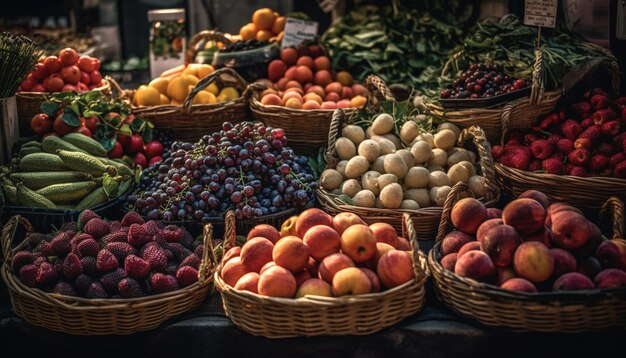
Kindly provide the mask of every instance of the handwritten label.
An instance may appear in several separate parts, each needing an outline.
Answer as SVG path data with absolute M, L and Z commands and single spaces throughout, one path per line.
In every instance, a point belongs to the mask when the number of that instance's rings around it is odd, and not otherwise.
M 282 39 L 281 48 L 296 46 L 307 40 L 315 39 L 317 35 L 319 23 L 312 21 L 308 21 L 292 18 L 287 18 L 284 30 L 283 41 Z
M 556 19 L 558 0 L 526 0 L 525 3 L 524 25 L 547 27 L 555 28 L 556 23 Z

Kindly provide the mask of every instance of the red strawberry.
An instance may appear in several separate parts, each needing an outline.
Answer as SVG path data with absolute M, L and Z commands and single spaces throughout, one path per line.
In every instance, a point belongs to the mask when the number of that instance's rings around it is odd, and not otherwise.
M 161 231 L 161 233 L 165 238 L 168 242 L 178 242 L 181 240 L 183 233 L 183 229 L 175 225 L 166 225 Z
M 81 258 L 81 264 L 85 273 L 90 276 L 95 276 L 99 274 L 98 270 L 96 266 L 96 258 L 92 256 L 85 256 Z
M 526 145 L 528 145 L 532 143 L 536 140 L 538 139 L 537 135 L 530 133 L 526 134 L 525 133 L 523 143 Z
M 198 272 L 195 268 L 188 266 L 181 266 L 176 272 L 176 279 L 179 283 L 181 287 L 185 287 L 197 282 L 198 278 Z
M 100 251 L 100 247 L 96 240 L 92 239 L 86 239 L 77 244 L 77 249 L 81 257 L 88 256 L 97 256 L 98 252 Z
M 588 117 L 584 119 L 580 122 L 581 127 L 584 129 L 586 129 L 591 126 L 595 124 L 592 118 L 590 117 Z
M 604 135 L 608 136 L 613 137 L 619 134 L 620 128 L 620 124 L 617 120 L 613 120 L 605 123 L 601 126 L 601 130 Z
M 142 289 L 140 284 L 132 278 L 125 278 L 118 282 L 118 289 L 119 293 L 122 298 L 134 298 L 146 296 Z
M 133 211 L 129 211 L 129 212 L 125 214 L 121 221 L 122 226 L 130 227 L 133 224 L 144 224 L 144 220 L 139 213 Z
M 583 132 L 583 128 L 581 126 L 578 122 L 572 119 L 567 120 L 561 124 L 560 129 L 560 133 L 566 138 L 571 139 L 569 140 L 574 140 Z
M 70 242 L 72 238 L 65 233 L 66 232 L 61 232 L 54 237 L 50 243 L 53 251 L 54 251 L 55 255 L 61 257 L 67 255 L 71 250 L 71 246 Z
M 554 152 L 550 158 L 554 158 L 560 160 L 558 161 L 563 162 L 565 160 L 565 156 L 562 152 L 556 151 L 558 152 Z
M 588 149 L 590 149 L 592 145 L 592 143 L 590 139 L 588 138 L 578 138 L 574 143 L 574 148 L 577 149 L 583 148 Z
M 604 142 L 600 143 L 599 143 L 593 151 L 594 154 L 602 154 L 608 157 L 613 156 L 616 152 L 616 151 L 615 147 L 610 144 Z
M 530 148 L 534 157 L 538 159 L 545 159 L 549 157 L 552 153 L 552 147 L 548 141 L 544 139 L 540 139 L 533 142 L 532 141 Z
M 79 231 L 77 223 L 73 222 L 66 222 L 68 223 L 64 223 L 59 231 L 63 231 L 67 233 L 69 236 L 73 236 L 75 233 Z M 73 231 L 74 233 L 72 234 L 67 231 Z
M 581 138 L 587 138 L 593 143 L 597 142 L 600 138 L 602 134 L 601 127 L 597 125 L 592 125 L 583 131 L 583 133 L 578 137 Z
M 78 223 L 77 227 L 82 230 L 86 224 L 92 219 L 96 218 L 100 219 L 100 216 L 92 211 L 87 209 L 82 211 L 78 218 Z
M 585 98 L 588 100 L 595 95 L 600 94 L 605 96 L 608 97 L 608 95 L 606 91 L 600 88 L 596 87 L 595 87 L 588 90 L 583 94 L 584 98 Z
M 110 224 L 107 222 L 99 218 L 93 218 L 86 223 L 83 229 L 85 233 L 91 234 L 94 238 L 98 239 L 107 235 L 110 231 Z
M 617 166 L 620 162 L 626 161 L 626 153 L 622 152 L 612 155 L 610 159 L 610 166 L 613 167 Z
M 105 290 L 102 285 L 98 282 L 93 282 L 89 287 L 86 292 L 85 296 L 88 298 L 92 299 L 103 298 L 108 298 L 108 296 Z
M 504 148 L 500 145 L 494 145 L 493 147 L 492 145 L 491 153 L 494 160 L 498 161 L 502 156 L 504 152 Z
M 131 224 L 129 228 L 128 237 L 128 243 L 137 248 L 141 247 L 152 240 L 152 234 L 148 233 L 146 229 L 143 225 L 137 224 Z
M 198 270 L 201 262 L 200 258 L 194 253 L 195 254 L 191 254 L 184 259 L 181 263 L 179 267 L 188 266 L 190 266 Z
M 74 286 L 77 291 L 81 294 L 84 294 L 92 283 L 93 283 L 93 281 L 89 276 L 85 274 L 82 274 L 78 276 L 74 282 Z
M 53 284 L 57 281 L 57 272 L 53 265 L 43 262 L 39 267 L 37 271 L 36 277 L 36 281 L 39 286 L 49 286 Z
M 123 242 L 111 242 L 106 244 L 105 248 L 111 252 L 116 258 L 120 263 L 124 261 L 127 256 L 135 253 L 135 249 L 127 243 Z
M 57 273 L 57 276 L 62 277 L 63 273 L 63 264 L 64 260 L 63 259 L 54 257 L 54 259 L 52 262 L 55 269 Z
M 161 231 L 162 227 L 157 221 L 151 220 L 141 225 L 145 228 L 145 230 L 151 235 L 155 235 L 159 233 Z
M 51 291 L 53 293 L 57 293 L 61 295 L 68 296 L 76 296 L 76 292 L 71 284 L 68 283 L 64 281 L 59 281 L 53 288 Z
M 569 162 L 576 166 L 583 166 L 585 165 L 589 162 L 591 155 L 588 149 L 580 148 L 579 149 L 575 149 L 575 150 L 568 154 L 568 158 Z
M 120 221 L 117 220 L 115 221 L 110 222 L 110 232 L 112 233 L 119 232 L 119 231 L 122 227 L 122 225 Z
M 571 108 L 572 112 L 580 119 L 588 117 L 592 110 L 591 106 L 588 102 L 584 101 L 572 105 Z
M 110 272 L 114 270 L 119 267 L 119 263 L 115 256 L 107 249 L 103 249 L 98 252 L 96 259 L 96 266 L 97 270 L 101 273 L 105 273 Z
M 49 236 L 47 235 L 42 234 L 33 232 L 28 235 L 27 235 L 26 239 L 31 247 L 36 247 L 42 243 L 42 242 L 46 242 L 49 238 Z
M 37 258 L 33 263 L 38 269 L 40 265 L 44 263 L 49 263 L 47 257 L 39 256 L 41 257 L 37 257 Z
M 37 277 L 38 267 L 33 264 L 29 264 L 22 267 L 19 272 L 19 277 L 22 282 L 23 283 L 27 286 L 32 288 L 37 286 L 36 275 Z
M 13 273 L 19 273 L 22 267 L 26 265 L 31 264 L 34 262 L 36 258 L 34 254 L 28 251 L 18 251 L 13 257 L 11 264 L 11 268 Z
M 615 167 L 613 174 L 616 178 L 620 178 L 622 179 L 626 178 L 626 161 L 621 161 L 623 162 L 618 163 Z
M 197 243 L 189 232 L 183 228 L 183 235 L 180 241 L 180 243 L 184 245 L 187 249 L 194 250 L 197 244 Z
M 83 273 L 83 268 L 79 257 L 73 253 L 69 253 L 63 261 L 63 274 L 64 278 L 68 280 L 73 281 L 80 275 Z
M 90 235 L 85 233 L 80 233 L 73 237 L 70 242 L 72 249 L 73 253 L 77 248 L 79 243 L 85 240 L 89 239 L 93 239 L 94 238 Z
M 531 161 L 528 167 L 527 171 L 531 171 L 532 172 L 537 171 L 541 169 L 541 161 L 537 159 L 535 159 Z
M 125 243 L 128 241 L 127 237 L 127 233 L 125 233 L 121 231 L 115 231 L 117 232 L 112 232 L 107 235 L 104 237 L 102 239 L 103 244 L 107 244 L 115 242 L 121 242 Z
M 200 244 L 195 248 L 194 252 L 199 258 L 203 256 L 204 250 L 204 246 L 201 244 Z
M 162 272 L 166 270 L 167 266 L 168 260 L 164 251 L 158 244 L 154 243 L 149 243 L 144 246 L 142 250 L 141 257 L 149 263 L 152 270 Z
M 595 111 L 608 108 L 610 102 L 609 99 L 606 94 L 595 94 L 597 95 L 593 95 L 590 99 L 591 105 Z
M 593 114 L 592 118 L 595 124 L 597 125 L 601 125 L 612 120 L 616 119 L 617 117 L 616 113 L 613 110 L 609 109 L 600 109 Z
M 146 278 L 149 274 L 151 270 L 150 265 L 147 261 L 135 255 L 131 255 L 127 256 L 124 262 L 124 267 L 129 276 L 138 280 Z
M 178 265 L 175 261 L 168 261 L 167 269 L 166 269 L 164 273 L 168 275 L 172 275 L 175 276 L 177 271 Z
M 179 242 L 175 242 L 177 243 L 169 243 L 167 247 L 173 254 L 174 258 L 179 262 L 192 253 L 192 252 Z
M 568 154 L 575 149 L 574 146 L 574 142 L 571 140 L 566 138 L 562 138 L 557 142 L 556 146 L 558 150 L 562 152 L 566 155 Z
M 586 177 L 588 176 L 588 174 L 585 168 L 581 166 L 572 166 L 570 169 L 568 174 L 573 176 Z
M 171 275 L 165 275 L 161 273 L 154 273 L 150 278 L 150 287 L 154 293 L 163 293 L 177 290 L 180 288 L 178 283 L 175 277 Z
M 547 139 L 547 140 L 551 145 L 553 149 L 557 147 L 556 146 L 558 142 L 561 138 L 562 137 L 556 134 L 551 134 Z
M 45 257 L 53 256 L 56 254 L 55 253 L 50 243 L 46 241 L 42 241 L 33 251 L 33 253 L 38 254 Z
M 609 158 L 606 156 L 602 154 L 594 154 L 591 158 L 589 165 L 589 169 L 593 171 L 601 171 L 605 169 L 608 166 L 609 162 Z
M 126 272 L 122 268 L 118 268 L 113 271 L 105 274 L 100 278 L 100 282 L 106 291 L 113 294 L 116 293 L 118 287 L 118 283 L 123 279 L 128 277 Z

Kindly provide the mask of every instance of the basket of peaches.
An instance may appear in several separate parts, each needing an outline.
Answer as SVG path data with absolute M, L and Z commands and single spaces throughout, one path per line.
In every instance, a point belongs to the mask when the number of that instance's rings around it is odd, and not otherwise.
M 390 326 L 421 310 L 425 297 L 424 283 L 429 275 L 425 254 L 419 249 L 412 222 L 407 214 L 404 218 L 403 237 L 398 237 L 394 227 L 384 223 L 368 225 L 354 213 L 341 213 L 333 217 L 317 208 L 311 208 L 285 221 L 279 230 L 269 225 L 258 225 L 251 230 L 242 246 L 235 246 L 234 215 L 227 215 L 222 259 L 215 276 L 215 285 L 222 295 L 225 312 L 238 327 L 251 334 L 271 338 L 326 335 L 366 335 Z

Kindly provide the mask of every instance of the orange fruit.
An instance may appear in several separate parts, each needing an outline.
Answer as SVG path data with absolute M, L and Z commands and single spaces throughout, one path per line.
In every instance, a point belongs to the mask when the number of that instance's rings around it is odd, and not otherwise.
M 161 104 L 160 93 L 156 88 L 149 86 L 142 86 L 136 91 L 135 96 L 138 106 L 153 106 Z
M 272 34 L 270 31 L 264 30 L 259 30 L 256 34 L 256 39 L 259 41 L 269 40 L 272 36 Z
M 284 16 L 281 16 L 277 17 L 272 26 L 271 30 L 273 33 L 273 34 L 277 35 L 284 30 L 286 19 Z
M 271 9 L 267 8 L 263 8 L 255 11 L 252 18 L 252 21 L 256 26 L 259 30 L 270 30 L 272 27 L 276 17 L 274 13 Z
M 255 39 L 258 29 L 254 23 L 248 23 L 241 28 L 239 33 L 243 41 L 244 40 L 250 40 Z

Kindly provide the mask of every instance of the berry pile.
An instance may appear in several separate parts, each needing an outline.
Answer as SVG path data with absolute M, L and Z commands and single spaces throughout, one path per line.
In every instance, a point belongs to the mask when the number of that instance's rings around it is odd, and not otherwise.
M 39 234 L 32 234 L 27 238 L 33 250 L 17 252 L 11 262 L 11 270 L 27 286 L 65 295 L 92 298 L 132 298 L 172 291 L 191 285 L 198 280 L 198 272 L 204 248 L 201 243 L 196 241 L 185 229 L 173 225 L 163 226 L 161 222 L 153 221 L 144 222 L 143 218 L 135 212 L 129 212 L 119 221 L 107 222 L 88 209 L 81 213 L 78 223 L 67 224 L 52 238 Z
M 286 147 L 287 139 L 283 129 L 267 127 L 260 123 L 245 122 L 235 125 L 225 122 L 221 131 L 205 136 L 196 144 L 175 142 L 172 146 L 172 153 L 164 162 L 144 170 L 139 190 L 128 198 L 128 202 L 140 213 L 152 220 L 161 219 L 165 221 L 184 220 L 195 220 L 207 222 L 212 218 L 221 217 L 227 210 L 234 209 L 237 219 L 247 219 L 276 213 L 291 208 L 302 208 L 311 203 L 317 184 L 305 156 L 296 156 L 290 148 Z
M 516 79 L 504 73 L 501 65 L 497 64 L 484 64 L 471 64 L 468 69 L 457 79 L 453 83 L 449 88 L 443 89 L 440 93 L 440 98 L 444 99 L 451 98 L 459 99 L 468 98 L 483 98 L 501 95 L 507 93 L 527 87 L 528 85 L 527 81 L 523 79 Z
M 236 52 L 250 50 L 260 48 L 269 44 L 269 41 L 261 41 L 254 39 L 250 40 L 246 40 L 240 41 L 235 42 L 228 46 L 220 50 L 220 52 L 225 53 Z
M 583 176 L 604 176 L 620 178 L 626 178 L 626 96 L 611 101 L 604 90 L 595 88 L 584 93 L 580 102 L 561 108 L 541 119 L 531 131 L 511 131 L 504 146 L 497 145 L 492 147 L 493 158 L 507 166 L 522 170 L 535 171 L 542 171 L 549 174 Z

